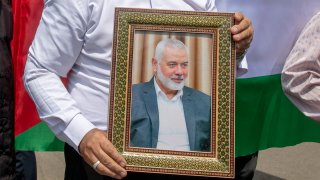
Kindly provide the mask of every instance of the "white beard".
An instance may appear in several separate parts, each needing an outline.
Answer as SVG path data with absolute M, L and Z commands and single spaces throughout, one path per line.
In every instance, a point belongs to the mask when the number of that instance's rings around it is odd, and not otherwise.
M 171 80 L 170 78 L 173 78 L 171 77 L 169 78 L 165 77 L 161 70 L 159 66 L 158 65 L 157 72 L 157 77 L 166 88 L 173 90 L 182 90 L 183 86 L 184 88 L 185 83 L 185 79 L 183 79 L 183 78 L 182 76 L 183 81 L 181 83 L 177 83 Z M 177 76 L 173 75 L 174 78 L 177 78 Z

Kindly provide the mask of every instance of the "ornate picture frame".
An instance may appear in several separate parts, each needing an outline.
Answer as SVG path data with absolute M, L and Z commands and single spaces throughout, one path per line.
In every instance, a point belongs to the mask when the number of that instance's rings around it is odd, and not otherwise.
M 110 88 L 108 138 L 125 158 L 128 164 L 126 168 L 128 171 L 171 174 L 198 176 L 218 177 L 233 178 L 235 167 L 234 138 L 235 110 L 235 69 L 236 65 L 235 54 L 235 44 L 232 39 L 229 29 L 234 25 L 233 13 L 194 12 L 188 11 L 178 11 L 147 9 L 116 8 L 113 47 L 112 72 Z M 153 57 L 154 44 L 163 38 L 182 39 L 192 40 L 191 45 L 198 43 L 199 47 L 193 52 L 193 58 L 195 62 L 192 67 L 196 66 L 198 59 L 208 58 L 209 64 L 203 64 L 199 65 L 210 70 L 204 74 L 204 70 L 194 70 L 193 74 L 201 79 L 206 79 L 204 84 L 209 84 L 209 89 L 203 91 L 211 97 L 211 115 L 209 152 L 205 152 L 192 150 L 188 151 L 167 150 L 148 147 L 131 147 L 130 142 L 130 125 L 132 114 L 132 85 L 138 82 L 137 73 L 145 69 L 144 67 L 135 67 L 141 64 L 151 63 L 149 56 Z M 142 60 L 136 60 L 136 56 L 142 53 L 152 54 Z M 199 80 L 193 80 L 194 83 L 189 83 L 190 88 L 197 85 Z M 151 41 L 145 38 L 150 38 L 150 33 L 155 40 Z M 203 41 L 209 42 L 209 45 L 203 46 Z M 203 56 L 201 51 L 205 51 L 207 55 Z M 144 37 L 143 40 L 139 40 L 140 35 Z M 150 41 L 152 45 L 146 43 L 146 41 Z M 151 77 L 146 76 L 148 80 Z

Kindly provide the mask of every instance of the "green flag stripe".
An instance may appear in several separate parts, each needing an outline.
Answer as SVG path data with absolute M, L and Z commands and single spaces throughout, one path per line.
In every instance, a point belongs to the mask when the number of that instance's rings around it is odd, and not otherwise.
M 272 147 L 282 147 L 295 145 L 302 142 L 320 142 L 320 124 L 311 120 L 303 115 L 288 99 L 284 94 L 281 87 L 281 78 L 279 74 L 277 75 L 267 76 L 244 79 L 237 79 L 236 84 L 236 156 L 241 156 Z
M 15 146 L 16 150 L 22 150 L 43 151 L 63 151 L 63 148 L 64 144 L 56 138 L 49 128 L 48 127 L 44 122 L 41 122 L 28 130 L 15 137 Z
M 320 142 L 320 124 L 313 121 L 303 115 L 287 98 L 284 94 L 281 87 L 280 75 L 267 76 L 243 79 L 237 79 L 236 84 L 236 156 L 242 156 L 250 154 L 254 152 L 272 147 L 282 147 L 295 145 L 302 142 Z M 44 123 L 40 123 L 27 131 L 16 137 L 16 149 L 21 150 L 50 151 L 58 151 L 63 150 L 63 143 L 57 140 L 48 128 Z

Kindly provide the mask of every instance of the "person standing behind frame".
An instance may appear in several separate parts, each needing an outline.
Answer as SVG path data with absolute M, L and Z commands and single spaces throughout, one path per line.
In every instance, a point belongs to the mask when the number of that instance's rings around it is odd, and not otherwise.
M 65 179 L 100 179 L 113 178 L 120 179 L 127 176 L 126 161 L 117 151 L 107 137 L 109 87 L 110 83 L 114 13 L 115 7 L 182 10 L 197 11 L 216 11 L 215 0 L 191 0 L 185 1 L 161 0 L 74 0 L 46 0 L 42 16 L 33 42 L 29 50 L 28 59 L 25 67 L 24 80 L 25 86 L 29 94 L 35 103 L 41 120 L 45 122 L 58 138 L 65 142 L 65 160 L 66 164 Z M 249 19 L 241 13 L 235 13 L 235 25 L 230 29 L 233 39 L 236 43 L 237 56 L 240 62 L 250 44 L 253 37 L 253 28 Z M 246 159 L 240 161 L 244 164 L 256 164 L 256 160 L 252 161 Z M 68 83 L 66 88 L 59 77 L 68 77 Z M 246 68 L 246 60 L 238 66 Z M 250 173 L 254 171 L 254 167 L 249 169 Z
M 185 86 L 185 82 L 188 75 L 188 55 L 186 47 L 181 41 L 172 39 L 166 39 L 158 42 L 155 52 L 155 56 L 152 61 L 154 76 L 149 82 L 144 83 L 134 84 L 132 88 L 132 100 L 130 138 L 130 147 L 137 147 L 154 148 L 167 150 L 192 151 L 210 151 L 211 123 L 211 111 L 210 96 L 191 88 Z

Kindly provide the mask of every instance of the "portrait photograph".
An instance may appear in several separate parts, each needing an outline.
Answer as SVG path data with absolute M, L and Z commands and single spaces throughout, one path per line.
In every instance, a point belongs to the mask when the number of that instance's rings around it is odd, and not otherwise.
M 196 151 L 211 152 L 211 125 L 214 124 L 211 119 L 212 65 L 213 56 L 212 49 L 214 42 L 213 34 L 178 32 L 136 30 L 134 34 L 134 42 L 132 64 L 132 81 L 130 131 L 130 147 L 153 148 L 164 150 Z

